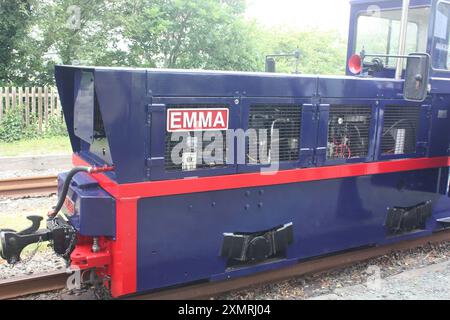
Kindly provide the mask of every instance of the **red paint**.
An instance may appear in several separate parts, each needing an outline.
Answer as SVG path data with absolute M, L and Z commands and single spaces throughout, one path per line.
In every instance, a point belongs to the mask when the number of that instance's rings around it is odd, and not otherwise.
M 137 203 L 140 198 L 164 196 L 222 190 L 284 184 L 351 177 L 381 174 L 445 167 L 450 166 L 450 157 L 444 157 L 433 158 L 410 159 L 370 163 L 365 163 L 315 168 L 311 168 L 280 171 L 273 175 L 262 175 L 258 173 L 239 174 L 224 176 L 188 179 L 161 181 L 119 185 L 104 174 L 93 174 L 93 177 L 99 181 L 100 185 L 116 199 L 116 209 L 117 213 L 116 226 L 116 241 L 111 242 L 111 258 L 110 273 L 112 280 L 111 294 L 115 297 L 136 293 L 137 287 Z M 74 154 L 73 159 L 74 165 L 90 165 L 78 156 Z
M 90 169 L 90 173 L 93 174 L 97 174 L 107 172 L 114 171 L 114 166 L 108 166 L 106 165 L 102 167 L 94 167 Z
M 77 244 L 75 249 L 71 255 L 71 268 L 79 268 L 80 270 L 84 270 L 94 268 L 104 268 L 110 265 L 111 261 L 111 252 L 107 249 L 102 250 L 97 253 L 92 253 L 92 244 Z
M 204 131 L 228 130 L 229 114 L 229 110 L 225 108 L 216 108 L 200 109 L 168 109 L 167 114 L 167 132 L 181 132 Z
M 111 266 L 111 274 L 112 282 L 111 293 L 113 297 L 117 297 L 134 293 L 137 291 L 137 204 L 138 198 L 133 199 L 116 199 L 116 240 L 112 244 L 113 260 Z
M 212 191 L 252 187 L 256 187 L 323 180 L 372 175 L 446 167 L 450 166 L 450 157 L 437 157 L 435 158 L 428 158 L 408 159 L 369 163 L 363 163 L 324 167 L 299 169 L 280 171 L 272 175 L 263 175 L 259 173 L 249 173 L 200 178 L 158 181 L 119 185 L 104 175 L 94 175 L 102 187 L 116 198 L 143 198 Z M 87 165 L 82 159 L 74 154 L 73 160 L 75 165 Z
M 68 197 L 67 196 L 64 202 L 64 207 L 67 214 L 67 215 L 72 216 L 75 214 L 75 206 L 73 201 Z

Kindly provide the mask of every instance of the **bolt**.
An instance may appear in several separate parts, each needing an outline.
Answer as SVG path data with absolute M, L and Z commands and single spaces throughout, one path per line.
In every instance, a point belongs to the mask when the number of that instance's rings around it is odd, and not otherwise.
M 92 252 L 94 253 L 98 253 L 100 251 L 99 240 L 97 237 L 94 237 L 93 239 Z

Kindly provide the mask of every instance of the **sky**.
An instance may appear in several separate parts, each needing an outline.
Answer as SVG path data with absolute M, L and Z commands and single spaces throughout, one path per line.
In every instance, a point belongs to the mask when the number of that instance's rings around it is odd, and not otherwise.
M 260 23 L 267 26 L 288 25 L 299 29 L 299 30 L 310 27 L 314 27 L 323 30 L 329 30 L 334 29 L 346 34 L 348 30 L 348 24 L 350 9 L 349 0 L 249 0 L 249 6 L 246 15 L 249 18 L 254 18 Z

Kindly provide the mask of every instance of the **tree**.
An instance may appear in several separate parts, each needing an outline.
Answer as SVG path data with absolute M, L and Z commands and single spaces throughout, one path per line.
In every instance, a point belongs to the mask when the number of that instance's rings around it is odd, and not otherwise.
M 1 0 L 0 39 L 0 83 L 20 85 L 54 85 L 54 64 L 65 64 L 202 69 L 246 71 L 263 71 L 265 54 L 293 52 L 298 46 L 302 53 L 300 69 L 303 73 L 342 73 L 345 69 L 345 42 L 336 32 L 300 31 L 287 28 L 267 29 L 245 19 L 246 0 L 78 0 Z M 278 60 L 278 71 L 291 73 L 296 67 L 293 60 Z
M 0 83 L 7 84 L 11 83 L 13 79 L 12 75 L 13 71 L 12 65 L 14 60 L 21 54 L 21 50 L 19 50 L 19 44 L 22 38 L 26 36 L 29 23 L 29 19 L 31 11 L 31 6 L 28 0 L 0 0 L 0 59 L 1 63 L 0 74 Z
M 262 29 L 259 36 L 260 40 L 260 50 L 266 54 L 279 53 L 292 53 L 299 47 L 301 55 L 299 68 L 301 73 L 314 74 L 344 74 L 346 62 L 346 42 L 338 32 L 334 31 L 328 31 L 308 30 L 300 31 L 284 27 L 280 27 L 279 29 L 271 30 Z M 295 70 L 295 59 L 277 59 L 277 71 L 291 73 Z
M 245 10 L 245 0 L 231 0 L 227 1 L 213 0 L 205 0 L 201 1 L 193 0 L 134 0 L 126 6 L 122 22 L 124 28 L 123 37 L 129 41 L 129 47 L 128 64 L 149 67 L 180 68 L 198 68 L 248 70 L 254 70 L 258 67 L 255 60 L 256 52 L 251 45 L 253 41 L 250 34 L 251 29 L 243 22 L 243 14 Z

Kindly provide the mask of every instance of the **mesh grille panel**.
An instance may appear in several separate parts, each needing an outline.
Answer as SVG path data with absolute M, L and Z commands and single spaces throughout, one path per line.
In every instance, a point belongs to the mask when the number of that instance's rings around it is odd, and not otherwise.
M 202 169 L 226 167 L 226 158 L 228 150 L 226 138 L 226 131 L 209 131 L 207 132 L 187 132 L 176 134 L 169 132 L 166 133 L 165 150 L 165 169 L 168 171 L 193 171 Z M 191 109 L 228 108 L 228 106 L 220 105 L 170 105 L 167 109 Z M 220 144 L 221 148 L 214 148 Z
M 371 119 L 372 117 L 371 107 L 363 106 L 331 106 L 329 114 L 328 135 L 327 159 L 340 159 L 363 158 L 368 156 L 369 148 L 369 140 Z
M 302 107 L 297 105 L 255 105 L 250 107 L 249 120 L 249 129 L 253 129 L 257 134 L 257 140 L 253 139 L 247 138 L 247 153 L 246 160 L 247 164 L 267 164 L 275 161 L 278 157 L 278 161 L 295 161 L 299 159 L 299 150 L 302 115 Z M 278 132 L 278 139 L 275 133 Z
M 420 106 L 407 107 L 403 106 L 387 106 L 384 115 L 383 133 L 381 143 L 381 151 L 383 155 L 396 154 L 410 154 L 416 152 L 417 130 L 418 130 L 420 114 Z

